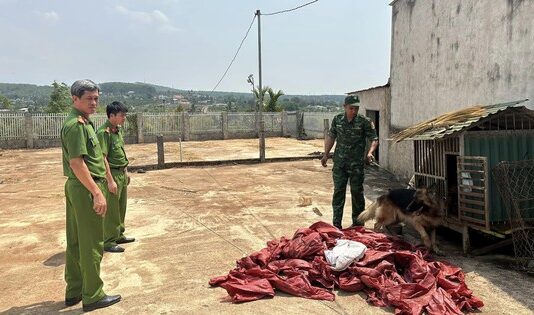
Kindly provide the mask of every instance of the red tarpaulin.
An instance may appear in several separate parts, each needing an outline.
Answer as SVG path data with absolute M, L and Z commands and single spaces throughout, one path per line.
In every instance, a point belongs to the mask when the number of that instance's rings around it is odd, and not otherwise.
M 419 314 L 423 311 L 429 314 L 462 314 L 462 311 L 470 311 L 483 306 L 483 302 L 471 294 L 464 281 L 464 274 L 461 269 L 446 262 L 431 260 L 426 249 L 416 247 L 398 238 L 367 230 L 362 227 L 340 230 L 325 222 L 318 222 L 307 228 L 298 229 L 292 239 L 285 238 L 269 241 L 265 248 L 237 261 L 237 267 L 230 271 L 228 275 L 212 278 L 209 283 L 213 286 L 220 286 L 226 289 L 233 302 L 245 302 L 274 296 L 276 289 L 296 296 L 313 299 L 334 301 L 335 296 L 332 290 L 336 287 L 349 292 L 363 291 L 367 294 L 369 302 L 376 306 L 394 306 L 396 314 Z M 342 272 L 332 271 L 324 256 L 324 250 L 332 248 L 339 238 L 361 242 L 368 248 L 363 258 Z

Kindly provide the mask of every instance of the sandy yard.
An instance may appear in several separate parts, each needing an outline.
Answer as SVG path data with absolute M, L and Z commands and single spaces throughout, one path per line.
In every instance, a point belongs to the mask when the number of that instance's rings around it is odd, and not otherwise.
M 219 288 L 210 288 L 208 282 L 211 277 L 226 274 L 242 256 L 263 248 L 268 240 L 292 235 L 297 228 L 307 226 L 319 220 L 331 222 L 330 204 L 332 188 L 331 167 L 323 168 L 318 160 L 295 162 L 196 168 L 183 168 L 132 174 L 126 223 L 126 234 L 138 238 L 135 243 L 124 245 L 126 252 L 122 254 L 105 253 L 102 264 L 102 274 L 107 294 L 121 294 L 124 300 L 108 309 L 98 310 L 94 314 L 307 314 L 392 314 L 392 308 L 379 308 L 368 305 L 363 294 L 338 293 L 335 302 L 309 300 L 278 293 L 274 298 L 239 305 L 228 303 L 226 290 Z M 0 250 L 4 253 L 0 259 L 0 292 L 0 311 L 8 314 L 81 313 L 81 305 L 64 308 L 64 291 L 65 208 L 60 148 L 40 150 L 0 150 Z M 464 258 L 457 247 L 450 246 L 446 259 L 462 266 L 466 274 L 466 283 L 485 304 L 482 314 L 532 314 L 534 307 L 534 279 L 518 272 L 503 269 L 483 259 Z M 197 142 L 183 142 L 184 161 L 247 158 L 257 158 L 257 139 Z M 298 156 L 322 150 L 322 141 L 300 141 L 270 137 L 267 141 L 267 157 Z M 133 165 L 151 164 L 157 161 L 155 144 L 127 145 L 127 152 Z M 390 183 L 386 179 L 379 180 L 380 174 L 370 172 L 366 179 L 366 196 L 373 197 Z M 166 143 L 166 162 L 179 161 L 178 143 Z M 312 206 L 298 207 L 299 196 L 311 196 Z M 350 198 L 347 198 L 344 225 L 350 225 Z M 312 210 L 317 206 L 322 216 Z

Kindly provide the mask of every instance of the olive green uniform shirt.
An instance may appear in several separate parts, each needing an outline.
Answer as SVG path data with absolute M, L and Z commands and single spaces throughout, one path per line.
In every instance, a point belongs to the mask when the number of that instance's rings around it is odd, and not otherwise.
M 115 129 L 112 125 L 108 120 L 98 129 L 97 133 L 98 139 L 101 144 L 101 148 L 103 153 L 107 158 L 110 168 L 121 168 L 126 167 L 129 163 L 124 148 L 124 131 L 122 127 L 118 125 Z
M 82 157 L 89 170 L 92 177 L 97 178 L 106 178 L 106 171 L 102 151 L 92 122 L 87 118 L 85 118 L 81 112 L 74 108 L 67 117 L 61 130 L 62 149 L 63 159 L 63 174 L 69 178 L 76 179 L 76 176 L 72 170 L 69 161 L 73 158 Z
M 351 168 L 354 167 L 363 167 L 366 153 L 366 148 L 367 140 L 378 140 L 377 134 L 373 125 L 369 119 L 359 114 L 354 117 L 350 123 L 347 119 L 345 113 L 342 113 L 335 116 L 332 121 L 331 127 L 329 131 L 329 136 L 336 140 L 336 146 L 333 158 L 334 163 L 338 166 Z

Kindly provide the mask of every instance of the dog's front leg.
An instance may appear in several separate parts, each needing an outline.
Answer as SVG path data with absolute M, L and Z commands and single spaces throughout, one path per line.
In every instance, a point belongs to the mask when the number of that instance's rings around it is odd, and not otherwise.
M 414 221 L 413 223 L 414 227 L 418 233 L 419 233 L 424 244 L 427 248 L 432 249 L 432 243 L 428 234 L 424 227 L 418 222 Z
M 444 255 L 439 249 L 437 245 L 436 238 L 436 229 L 434 228 L 431 233 L 431 237 L 432 251 L 438 255 Z

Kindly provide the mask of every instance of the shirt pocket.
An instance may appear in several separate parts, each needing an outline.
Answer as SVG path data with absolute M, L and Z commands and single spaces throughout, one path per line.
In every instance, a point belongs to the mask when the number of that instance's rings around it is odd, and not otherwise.
M 348 130 L 349 136 L 349 137 L 352 141 L 356 141 L 361 139 L 363 134 L 363 130 L 361 126 L 353 127 Z
M 94 148 L 99 145 L 99 142 L 96 136 L 90 135 L 89 137 L 89 141 L 92 147 Z

